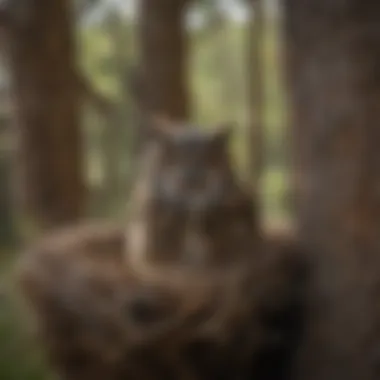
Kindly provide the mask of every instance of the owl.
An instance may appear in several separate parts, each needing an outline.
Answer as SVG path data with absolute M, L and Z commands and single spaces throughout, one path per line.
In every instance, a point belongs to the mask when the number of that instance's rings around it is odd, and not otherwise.
M 232 132 L 231 127 L 223 126 L 212 128 L 176 123 L 161 123 L 153 129 L 152 142 L 146 155 L 146 160 L 142 166 L 135 194 L 130 201 L 139 209 L 130 225 L 132 233 L 127 237 L 131 242 L 139 240 L 130 250 L 141 259 L 154 261 L 193 264 L 222 263 L 240 256 L 245 256 L 252 250 L 256 237 L 256 221 L 253 198 L 237 177 L 229 151 Z

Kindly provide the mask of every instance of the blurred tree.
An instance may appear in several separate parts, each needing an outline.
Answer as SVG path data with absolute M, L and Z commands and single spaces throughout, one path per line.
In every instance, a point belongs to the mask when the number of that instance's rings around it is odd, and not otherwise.
M 235 59 L 240 52 L 238 52 L 233 43 L 233 36 L 228 18 L 223 10 L 216 4 L 214 5 L 215 11 L 210 11 L 212 17 L 209 17 L 210 25 L 207 29 L 213 34 L 213 59 L 211 62 L 211 69 L 214 74 L 219 80 L 220 87 L 219 94 L 214 94 L 220 97 L 220 116 L 229 120 L 235 120 L 235 110 L 233 106 L 234 100 L 238 95 L 238 83 L 236 69 L 238 69 Z
M 109 107 L 106 102 L 99 102 L 99 106 L 103 103 L 107 107 L 86 107 L 84 124 L 86 148 L 87 177 L 91 190 L 89 212 L 98 216 L 113 215 L 121 209 L 120 203 L 125 201 L 127 194 L 133 165 L 134 121 L 132 120 L 133 112 L 129 84 L 130 68 L 135 59 L 134 27 L 133 21 L 112 6 L 104 10 L 99 20 L 87 24 L 79 28 L 80 62 L 84 76 L 88 77 L 94 88 L 108 101 Z M 94 102 L 87 102 L 87 106 L 93 106 Z M 107 112 L 98 113 L 103 109 Z
M 189 111 L 189 104 L 187 84 L 187 37 L 184 22 L 185 8 L 188 2 L 187 0 L 143 0 L 139 1 L 140 9 L 139 37 L 140 45 L 140 65 L 138 70 L 140 93 L 140 103 L 142 110 L 161 114 L 176 119 L 187 119 Z
M 293 147 L 297 189 L 297 213 L 301 237 L 310 250 L 315 266 L 311 314 L 308 338 L 301 358 L 304 365 L 301 378 L 312 380 L 333 379 L 358 380 L 373 380 L 379 378 L 379 329 L 380 311 L 378 307 L 380 279 L 380 148 L 380 106 L 380 43 L 379 2 L 354 0 L 337 1 L 323 0 L 286 0 L 285 5 L 289 76 L 293 105 L 294 143 Z
M 249 120 L 248 135 L 249 133 L 248 144 L 248 164 L 250 176 L 250 182 L 255 192 L 259 191 L 260 185 L 260 181 L 264 163 L 263 161 L 264 141 L 263 135 L 264 127 L 264 119 L 263 115 L 264 111 L 263 76 L 262 64 L 263 52 L 263 25 L 264 19 L 263 2 L 260 0 L 247 0 L 250 6 L 250 17 L 248 22 L 247 35 L 247 63 L 248 69 L 247 73 L 248 81 L 248 87 Z
M 16 241 L 16 230 L 14 214 L 12 207 L 11 184 L 10 178 L 11 174 L 10 166 L 10 152 L 11 144 L 9 136 L 10 134 L 9 127 L 9 116 L 1 109 L 0 126 L 0 183 L 2 184 L 0 188 L 0 254 L 2 248 L 7 248 Z
M 118 90 L 119 98 L 118 105 L 109 116 L 107 124 L 104 129 L 103 138 L 104 159 L 105 167 L 105 190 L 104 194 L 106 203 L 117 207 L 120 198 L 125 199 L 128 185 L 128 165 L 132 161 L 133 141 L 129 119 L 131 112 L 128 89 L 125 85 L 125 78 L 129 73 L 129 69 L 131 57 L 131 41 L 129 28 L 124 27 L 126 22 L 117 10 L 110 10 L 105 20 L 105 31 L 108 36 L 111 48 L 110 67 L 119 85 Z
M 39 0 L 33 1 L 16 0 L 5 2 L 2 10 L 8 22 L 8 33 L 9 65 L 12 76 L 16 107 L 16 120 L 18 135 L 18 165 L 21 182 L 19 186 L 26 206 L 40 226 L 58 225 L 74 221 L 83 215 L 85 189 L 82 174 L 82 157 L 81 134 L 79 124 L 79 96 L 75 63 L 74 40 L 72 30 L 72 16 L 70 10 L 70 2 L 66 0 Z

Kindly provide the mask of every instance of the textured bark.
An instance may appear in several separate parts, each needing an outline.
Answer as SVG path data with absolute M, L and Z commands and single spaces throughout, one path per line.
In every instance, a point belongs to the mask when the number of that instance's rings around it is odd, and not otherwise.
M 316 269 L 309 335 L 304 350 L 302 374 L 305 379 L 363 380 L 379 378 L 380 373 L 380 347 L 378 294 L 380 282 L 380 194 L 379 190 L 380 172 L 380 152 L 378 144 L 380 140 L 380 108 L 378 102 L 380 95 L 380 3 L 356 0 L 337 1 L 323 0 L 287 0 L 285 4 L 291 91 L 294 108 L 294 159 L 297 175 L 297 207 L 301 236 L 308 244 L 314 256 Z
M 140 0 L 140 20 L 139 35 L 141 50 L 141 60 L 138 74 L 139 78 L 140 111 L 143 115 L 147 112 L 159 114 L 178 120 L 187 119 L 189 103 L 187 88 L 187 39 L 183 21 L 184 12 L 187 0 Z
M 12 72 L 16 110 L 17 126 L 19 134 L 19 165 L 23 190 L 27 208 L 42 226 L 55 225 L 73 221 L 83 213 L 84 187 L 82 174 L 81 139 L 79 121 L 79 95 L 74 63 L 74 43 L 72 32 L 71 16 L 69 11 L 70 3 L 65 0 L 37 0 L 33 1 L 17 0 L 9 3 L 7 11 L 9 16 L 9 39 L 10 67 Z

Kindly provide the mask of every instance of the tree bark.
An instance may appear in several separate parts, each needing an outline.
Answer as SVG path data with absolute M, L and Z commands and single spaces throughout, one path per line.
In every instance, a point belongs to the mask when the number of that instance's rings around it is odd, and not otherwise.
M 72 21 L 69 2 L 65 0 L 16 0 L 8 3 L 9 31 L 8 42 L 10 65 L 13 83 L 14 98 L 16 105 L 16 121 L 19 139 L 18 156 L 21 184 L 27 208 L 41 226 L 59 225 L 77 220 L 83 213 L 85 190 L 82 173 L 81 136 L 79 123 L 80 101 L 75 64 L 74 37 L 72 33 Z
M 380 108 L 378 103 L 380 96 L 380 3 L 356 0 L 337 1 L 323 0 L 286 0 L 285 5 L 289 76 L 294 115 L 294 160 L 297 176 L 297 211 L 301 236 L 309 248 L 315 263 L 316 272 L 312 298 L 310 327 L 302 356 L 301 377 L 309 380 L 320 379 L 368 380 L 378 378 L 380 373 L 380 337 L 379 332 L 380 314 L 378 292 L 380 281 L 380 148 Z
M 251 16 L 248 25 L 247 48 L 248 78 L 248 99 L 250 114 L 249 114 L 248 137 L 248 168 L 250 175 L 250 182 L 254 191 L 258 193 L 260 180 L 263 168 L 263 164 L 264 140 L 263 136 L 264 120 L 264 105 L 263 82 L 262 57 L 263 53 L 262 45 L 263 39 L 264 13 L 262 0 L 249 0 L 249 4 L 251 9 Z
M 140 88 L 140 109 L 143 114 L 146 112 L 158 114 L 175 119 L 182 120 L 187 118 L 189 110 L 189 103 L 187 87 L 187 39 L 183 19 L 185 7 L 187 0 L 140 0 L 140 20 L 139 35 L 141 50 L 141 58 L 139 70 Z
M 16 237 L 16 229 L 14 215 L 12 205 L 12 200 L 10 183 L 11 181 L 9 180 L 11 169 L 10 161 L 8 152 L 0 143 L 0 181 L 2 184 L 0 188 L 0 256 L 1 254 L 1 250 L 7 248 L 15 243 Z M 4 139 L 4 136 L 0 135 L 0 139 Z

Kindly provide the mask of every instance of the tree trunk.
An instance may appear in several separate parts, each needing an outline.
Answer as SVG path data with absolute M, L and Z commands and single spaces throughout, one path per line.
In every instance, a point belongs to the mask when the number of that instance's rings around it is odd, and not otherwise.
M 260 180 L 263 168 L 263 161 L 264 141 L 263 137 L 264 119 L 263 115 L 264 113 L 263 75 L 262 64 L 262 56 L 264 52 L 262 47 L 263 39 L 263 31 L 264 13 L 262 0 L 249 0 L 251 15 L 248 25 L 247 46 L 248 80 L 248 101 L 250 113 L 249 115 L 248 136 L 248 172 L 250 175 L 250 182 L 254 191 L 257 192 L 259 191 Z
M 380 135 L 380 25 L 379 21 L 380 3 L 356 0 L 337 1 L 325 0 L 287 0 L 285 6 L 289 61 L 289 73 L 294 111 L 294 146 L 297 177 L 297 210 L 300 226 L 300 233 L 315 260 L 316 271 L 312 302 L 310 329 L 302 356 L 304 365 L 301 372 L 305 379 L 363 380 L 379 378 L 380 372 L 380 313 L 378 294 L 380 282 L 380 151 L 379 147 Z
M 9 3 L 7 11 L 9 19 L 9 43 L 10 63 L 16 107 L 16 120 L 19 136 L 18 158 L 21 177 L 21 181 L 27 209 L 41 226 L 58 225 L 74 221 L 82 215 L 85 195 L 82 172 L 81 139 L 79 120 L 79 97 L 77 85 L 74 58 L 75 52 L 69 1 L 65 0 L 17 0 Z
M 187 39 L 184 24 L 184 15 L 186 0 L 140 0 L 140 21 L 139 36 L 141 47 L 141 65 L 139 69 L 141 92 L 141 111 L 158 114 L 175 119 L 182 120 L 187 118 L 189 104 L 187 88 Z
M 0 144 L 0 183 L 2 183 L 0 190 L 0 257 L 3 249 L 10 247 L 15 242 L 16 238 L 16 229 L 14 215 L 12 207 L 12 200 L 9 177 L 10 177 L 11 168 L 9 155 L 7 150 L 3 148 L 2 144 Z M 4 138 L 0 133 L 0 142 Z

